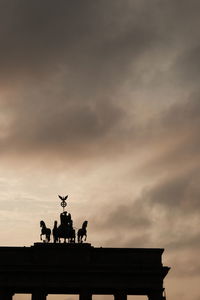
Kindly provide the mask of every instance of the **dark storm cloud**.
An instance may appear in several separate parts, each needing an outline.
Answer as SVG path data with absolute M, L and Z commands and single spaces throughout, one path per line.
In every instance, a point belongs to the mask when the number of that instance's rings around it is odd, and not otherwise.
M 126 119 L 126 112 L 128 107 L 119 106 L 117 102 L 120 86 L 132 72 L 132 78 L 136 78 L 132 68 L 142 54 L 151 48 L 158 40 L 154 22 L 146 26 L 140 22 L 140 14 L 144 15 L 139 5 L 117 1 L 110 3 L 103 1 L 99 2 L 61 1 L 55 5 L 55 1 L 14 1 L 1 1 L 1 17 L 0 47 L 1 83 L 6 96 L 2 100 L 2 111 L 7 115 L 8 125 L 2 127 L 4 134 L 1 140 L 1 150 L 12 148 L 18 153 L 44 149 L 50 151 L 58 150 L 58 144 L 68 148 L 93 144 L 97 138 L 106 138 L 110 130 L 117 137 L 117 129 L 122 119 Z M 147 6 L 144 12 L 148 21 L 153 21 L 152 15 L 148 14 Z M 104 149 L 104 143 L 102 143 L 100 148 Z
M 123 148 L 121 141 L 132 146 L 138 142 L 142 143 L 152 138 L 152 133 L 160 138 L 157 122 L 161 122 L 161 126 L 166 136 L 166 127 L 169 134 L 173 127 L 167 127 L 174 122 L 175 130 L 180 128 L 176 118 L 176 108 L 172 108 L 172 112 L 162 117 L 166 122 L 157 120 L 143 128 L 138 127 L 134 119 L 128 119 L 129 106 L 120 94 L 121 87 L 128 80 L 132 82 L 133 87 L 144 88 L 143 76 L 150 64 L 152 54 L 156 51 L 160 57 L 178 45 L 182 46 L 182 38 L 184 34 L 189 35 L 190 31 L 185 31 L 183 15 L 188 15 L 193 21 L 188 27 L 192 29 L 196 22 L 195 9 L 188 10 L 187 2 L 182 1 L 180 14 L 178 2 L 169 2 L 153 1 L 150 5 L 145 1 L 138 2 L 122 1 L 83 1 L 58 1 L 18 1 L 1 1 L 0 60 L 1 69 L 0 74 L 2 88 L 5 92 L 5 96 L 2 100 L 2 111 L 7 115 L 8 125 L 2 124 L 3 136 L 1 140 L 1 151 L 10 149 L 16 153 L 43 151 L 53 152 L 62 150 L 74 153 L 77 147 L 85 147 L 85 152 L 89 152 L 92 147 L 94 152 L 105 151 L 105 144 L 111 148 L 115 144 Z M 187 61 L 191 68 L 190 74 L 193 69 L 188 51 L 192 51 L 194 42 L 190 33 L 191 45 L 180 48 L 180 53 L 169 71 L 174 73 L 179 70 L 181 65 Z M 160 72 L 157 72 L 152 82 L 153 86 L 160 78 Z M 197 111 L 193 110 L 186 118 L 192 117 Z M 144 57 L 149 57 L 145 61 L 147 68 L 142 66 Z M 198 4 L 192 0 L 191 5 L 197 8 Z M 127 122 L 130 129 L 123 127 Z M 183 113 L 180 118 L 184 124 Z M 186 106 L 180 108 L 183 112 Z
M 183 81 L 187 82 L 188 86 L 194 86 L 198 83 L 200 75 L 200 44 L 198 43 L 196 44 L 195 44 L 190 48 L 185 51 L 177 60 L 175 67 L 177 67 L 178 74 Z
M 84 2 L 78 1 L 60 1 L 56 4 L 55 1 L 17 1 L 1 1 L 1 56 L 0 60 L 2 78 L 13 78 L 21 76 L 24 81 L 28 75 L 31 77 L 43 75 L 47 76 L 51 73 L 55 73 L 58 67 L 65 67 L 72 77 L 77 76 L 77 79 L 85 80 L 88 85 L 87 78 L 97 87 L 99 83 L 95 79 L 102 80 L 106 86 L 106 78 L 111 82 L 117 80 L 117 73 L 121 77 L 123 72 L 126 71 L 130 62 L 130 57 L 136 59 L 139 54 L 147 49 L 151 43 L 155 34 L 149 27 L 145 27 L 139 23 L 138 16 L 134 12 L 134 5 L 117 1 L 110 3 L 103 1 L 99 2 L 85 1 Z M 132 15 L 128 10 L 132 8 Z
M 25 107 L 21 108 L 20 113 L 20 120 L 17 120 L 18 125 L 17 127 L 13 127 L 11 136 L 9 137 L 10 141 L 14 142 L 17 147 L 22 147 L 29 151 L 49 147 L 49 152 L 53 151 L 57 144 L 63 147 L 63 150 L 66 150 L 66 146 L 70 151 L 70 147 L 81 145 L 84 147 L 90 142 L 94 143 L 107 135 L 120 120 L 123 115 L 123 111 L 118 108 L 110 102 L 102 101 L 101 106 L 97 103 L 92 106 L 88 103 L 79 103 L 79 105 L 73 104 L 63 104 L 61 107 L 53 108 L 50 103 L 44 105 L 38 104 L 38 108 L 32 108 L 31 110 Z

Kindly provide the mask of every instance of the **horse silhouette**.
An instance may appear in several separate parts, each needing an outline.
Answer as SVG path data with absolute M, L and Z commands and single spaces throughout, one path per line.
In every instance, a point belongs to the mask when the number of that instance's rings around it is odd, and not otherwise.
M 88 223 L 88 221 L 84 221 L 82 225 L 82 228 L 79 229 L 77 234 L 78 242 L 78 243 L 82 243 L 83 242 L 83 238 L 85 235 L 85 242 L 87 238 L 87 232 L 86 228 Z
M 45 223 L 42 219 L 40 222 L 41 231 L 40 238 L 42 241 L 42 236 L 45 235 L 45 240 L 43 240 L 44 243 L 48 243 L 50 242 L 51 230 L 51 229 L 46 227 Z

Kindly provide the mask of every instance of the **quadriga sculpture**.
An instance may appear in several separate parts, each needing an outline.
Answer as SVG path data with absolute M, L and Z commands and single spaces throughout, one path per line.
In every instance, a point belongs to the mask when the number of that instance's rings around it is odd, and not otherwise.
M 60 243 L 62 238 L 65 244 L 67 242 L 70 243 L 75 243 L 76 241 L 76 233 L 74 228 L 73 227 L 73 222 L 71 216 L 71 214 L 64 210 L 67 205 L 66 201 L 68 197 L 68 195 L 66 196 L 62 196 L 58 195 L 58 197 L 63 201 L 60 203 L 63 210 L 63 211 L 60 215 L 60 223 L 59 227 L 57 221 L 54 222 L 54 226 L 52 231 L 53 235 L 53 242 L 56 243 Z M 44 221 L 40 221 L 40 225 L 41 229 L 40 239 L 42 240 L 42 236 L 45 235 L 45 240 L 42 241 L 48 243 L 50 242 L 51 230 L 50 228 L 47 228 Z M 85 242 L 87 238 L 87 232 L 86 228 L 87 228 L 88 221 L 84 221 L 81 228 L 78 230 L 77 235 L 77 240 L 78 244 L 83 242 L 83 238 L 85 237 Z

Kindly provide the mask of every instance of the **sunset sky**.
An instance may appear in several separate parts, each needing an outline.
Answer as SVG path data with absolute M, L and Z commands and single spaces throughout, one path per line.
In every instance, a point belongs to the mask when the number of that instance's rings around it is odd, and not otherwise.
M 163 264 L 172 267 L 165 281 L 168 300 L 200 300 L 200 130 L 200 1 L 196 0 L 68 0 L 0 0 L 0 189 L 0 246 L 10 245 L 29 246 L 39 241 L 39 220 L 44 220 L 48 227 L 52 227 L 54 220 L 58 220 L 61 209 L 58 195 L 69 195 L 67 210 L 72 214 L 75 227 L 79 228 L 84 220 L 88 220 L 88 242 L 97 247 L 164 247 Z M 14 298 L 20 300 L 25 297 L 19 295 Z

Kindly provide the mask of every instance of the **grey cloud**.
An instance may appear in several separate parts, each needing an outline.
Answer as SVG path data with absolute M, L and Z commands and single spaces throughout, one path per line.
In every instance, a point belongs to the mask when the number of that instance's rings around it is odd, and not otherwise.
M 105 240 L 104 245 L 106 247 L 123 247 L 132 248 L 136 247 L 138 248 L 149 247 L 150 244 L 151 246 L 151 239 L 149 233 L 148 233 L 141 231 L 137 231 L 137 232 L 133 229 L 134 230 L 130 231 L 128 235 L 126 234 L 121 233 L 121 235 L 119 231 L 115 231 L 115 235 L 113 235 Z M 125 228 L 124 231 L 125 233 Z
M 54 103 L 36 103 L 36 106 L 31 106 L 28 108 L 25 106 L 19 108 L 19 113 L 16 117 L 16 119 L 9 129 L 7 137 L 2 140 L 2 151 L 5 144 L 5 150 L 12 152 L 13 148 L 8 149 L 6 145 L 11 144 L 15 145 L 14 151 L 20 151 L 21 148 L 29 152 L 31 152 L 37 149 L 39 152 L 48 149 L 49 153 L 54 152 L 56 147 L 61 154 L 67 150 L 70 152 L 73 148 L 74 152 L 78 146 L 89 150 L 91 146 L 101 142 L 102 138 L 106 138 L 112 131 L 116 131 L 116 126 L 118 126 L 125 113 L 122 109 L 113 104 L 112 101 L 103 101 L 102 99 L 101 104 L 98 102 L 90 104 L 89 102 L 76 104 L 77 103 L 62 103 L 62 105 L 54 108 Z
M 112 131 L 122 119 L 126 119 L 126 108 L 122 109 L 117 103 L 119 99 L 118 93 L 120 86 L 129 75 L 133 64 L 151 46 L 156 39 L 156 35 L 152 26 L 147 27 L 139 22 L 141 11 L 133 9 L 138 5 L 118 1 L 110 3 L 103 1 L 94 3 L 90 1 L 78 2 L 61 1 L 55 5 L 55 1 L 28 2 L 20 0 L 13 2 L 1 1 L 2 27 L 0 34 L 1 46 L 0 50 L 1 78 L 2 87 L 10 90 L 2 102 L 2 108 L 10 121 L 6 128 L 2 124 L 3 138 L 1 142 L 1 152 L 13 149 L 16 153 L 40 151 L 42 149 L 50 150 L 72 148 L 71 153 L 76 147 L 86 147 L 90 153 L 90 145 L 95 144 L 97 137 L 106 137 L 110 131 L 117 137 L 117 130 Z M 104 149 L 104 141 L 101 146 L 96 148 Z
M 134 61 L 141 57 L 144 52 L 149 52 L 153 49 L 168 48 L 169 38 L 172 33 L 172 23 L 177 34 L 175 23 L 183 24 L 184 20 L 181 16 L 184 12 L 188 14 L 188 7 L 186 2 L 181 3 L 181 14 L 179 14 L 177 1 L 165 3 L 161 1 L 153 1 L 150 5 L 145 1 L 138 2 L 122 1 L 102 2 L 80 1 L 60 1 L 55 5 L 55 1 L 31 1 L 27 2 L 20 0 L 14 2 L 1 0 L 1 17 L 2 23 L 1 40 L 1 53 L 2 77 L 10 78 L 14 75 L 18 79 L 21 73 L 24 82 L 28 76 L 48 75 L 55 72 L 57 66 L 64 66 L 73 77 L 77 76 L 84 81 L 88 78 L 87 84 L 104 87 L 108 84 L 118 84 L 126 78 Z M 172 48 L 174 40 L 172 40 L 170 45 Z M 176 17 L 180 15 L 179 22 Z
M 195 171 L 188 172 L 174 176 L 169 174 L 166 178 L 157 181 L 155 185 L 145 190 L 142 197 L 148 201 L 153 204 L 158 204 L 173 211 L 175 209 L 180 210 L 182 214 L 186 214 L 191 212 L 194 213 L 199 207 L 199 196 L 200 198 L 199 180 L 200 176 L 199 171 Z
M 200 248 L 200 234 L 195 234 L 191 232 L 189 233 L 191 234 L 186 234 L 187 230 L 186 228 L 186 232 L 182 233 L 182 235 L 176 238 L 176 240 L 167 241 L 165 245 L 162 245 L 172 252 L 176 252 L 188 249 L 191 250 L 191 249 L 200 251 L 199 250 Z M 184 228 L 186 227 L 183 223 Z M 174 230 L 176 230 L 175 227 Z
M 127 205 L 120 205 L 112 211 L 107 213 L 106 217 L 97 224 L 102 228 L 118 228 L 116 229 L 124 228 L 122 229 L 129 228 L 144 229 L 150 226 L 151 222 L 141 203 L 137 202 Z
M 200 48 L 200 44 L 198 43 L 196 44 L 195 44 L 190 48 L 185 51 L 177 60 L 175 66 L 177 68 L 178 74 L 183 81 L 186 82 L 188 86 L 192 86 L 194 88 L 197 83 L 198 83 L 200 74 Z
M 147 56 L 146 64 L 151 60 L 151 56 L 156 50 L 161 55 L 173 47 L 174 39 L 169 44 L 169 37 L 172 31 L 168 26 L 175 22 L 178 11 L 177 2 L 169 2 L 164 4 L 158 1 L 148 4 L 144 1 L 139 2 L 119 1 L 107 2 L 75 1 L 77 2 L 61 1 L 55 5 L 55 1 L 19 1 L 1 1 L 2 27 L 0 34 L 1 46 L 0 62 L 1 66 L 2 87 L 6 87 L 11 90 L 2 102 L 2 106 L 10 122 L 6 128 L 2 125 L 5 135 L 1 141 L 1 151 L 5 152 L 12 148 L 18 154 L 45 150 L 51 152 L 63 150 L 73 153 L 77 147 L 84 147 L 86 152 L 90 153 L 92 148 L 101 153 L 105 150 L 105 143 L 108 151 L 116 142 L 117 148 L 123 148 L 124 144 L 130 148 L 148 141 L 152 138 L 161 138 L 161 134 L 170 134 L 169 122 L 172 125 L 174 116 L 175 127 L 179 126 L 177 122 L 176 113 L 161 117 L 167 122 L 161 121 L 162 132 L 159 130 L 160 120 L 154 121 L 152 125 L 148 123 L 145 128 L 138 127 L 134 119 L 128 119 L 129 106 L 120 94 L 121 87 L 129 79 L 133 84 L 133 88 L 137 86 L 144 88 L 141 77 L 145 69 L 143 65 L 143 57 Z M 181 6 L 183 11 L 187 13 L 187 3 L 183 2 Z M 179 23 L 184 23 L 180 15 Z M 176 32 L 181 31 L 181 27 L 177 27 Z M 158 73 L 153 85 L 160 75 Z M 131 110 L 135 101 L 133 98 Z M 129 123 L 127 127 L 121 124 Z
M 198 90 L 193 93 L 189 95 L 187 99 L 184 99 L 183 103 L 179 104 L 176 104 L 169 109 L 166 113 L 166 114 L 162 116 L 162 122 L 166 130 L 170 130 L 175 127 L 176 128 L 180 130 L 188 129 L 189 130 L 191 125 L 194 129 L 198 129 L 194 125 L 198 126 L 200 121 L 199 113 L 200 111 L 199 91 Z
M 140 169 L 141 174 L 146 174 L 151 175 L 159 172 L 161 177 L 166 175 L 166 173 L 171 174 L 171 184 L 179 184 L 179 182 L 190 180 L 189 175 L 191 172 L 198 173 L 199 165 L 199 156 L 200 142 L 199 137 L 200 117 L 200 105 L 199 96 L 197 92 L 191 94 L 188 98 L 181 102 L 171 105 L 170 108 L 160 113 L 157 118 L 151 120 L 144 129 L 144 134 L 141 140 L 141 146 L 146 136 L 146 146 L 153 145 L 154 154 L 150 160 Z M 186 173 L 188 173 L 188 179 L 186 174 Z
M 116 206 L 113 210 L 111 205 L 106 207 L 98 209 L 98 215 L 91 217 L 90 223 L 91 223 L 96 236 L 102 237 L 103 243 L 104 246 L 109 247 L 117 246 L 118 247 L 143 247 L 151 245 L 151 238 L 152 222 L 151 215 L 149 212 L 147 207 L 142 202 L 138 200 L 131 203 L 124 200 L 124 204 L 116 204 Z
M 26 80 L 27 76 L 39 76 L 54 72 L 58 66 L 65 66 L 68 71 L 73 75 L 81 76 L 81 80 L 86 80 L 87 76 L 95 84 L 95 79 L 102 80 L 106 86 L 106 78 L 112 82 L 120 73 L 120 78 L 130 63 L 130 57 L 146 49 L 147 46 L 152 40 L 154 33 L 147 28 L 141 28 L 138 23 L 134 24 L 134 19 L 138 17 L 134 12 L 134 8 L 127 2 L 122 4 L 120 1 L 109 3 L 104 1 L 92 3 L 91 1 L 85 1 L 84 3 L 80 1 L 73 2 L 65 1 L 61 1 L 55 5 L 55 1 L 33 1 L 27 2 L 20 0 L 21 1 L 9 2 L 1 1 L 2 27 L 2 31 L 0 37 L 2 41 L 1 46 L 1 63 L 2 79 L 8 77 L 17 79 L 22 75 L 22 80 Z M 133 23 L 129 24 L 126 20 L 125 15 L 130 16 L 129 9 L 131 9 L 133 14 Z

